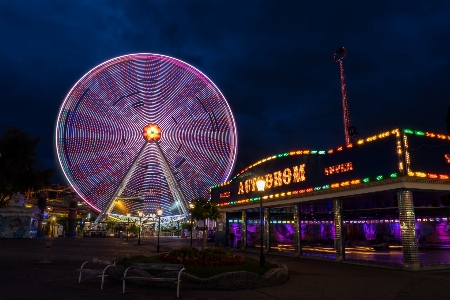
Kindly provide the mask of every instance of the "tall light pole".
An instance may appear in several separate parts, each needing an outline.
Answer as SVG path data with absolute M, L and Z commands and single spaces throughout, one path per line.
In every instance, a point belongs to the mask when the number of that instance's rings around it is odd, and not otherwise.
M 159 209 L 158 207 L 157 213 L 159 221 L 158 224 L 158 233 L 157 248 L 157 252 L 159 252 L 160 248 L 159 240 L 160 240 L 161 223 L 161 216 L 163 213 L 163 211 L 161 207 Z
M 139 221 L 139 226 L 138 230 L 139 228 L 138 235 L 138 245 L 140 245 L 140 235 L 142 223 L 143 212 L 142 211 L 138 211 Z
M 191 232 L 190 241 L 190 245 L 192 248 L 193 238 L 192 240 L 193 234 L 193 216 L 192 211 L 194 207 L 194 205 L 195 204 L 191 203 L 189 205 L 191 217 Z
M 130 215 L 128 212 L 127 217 L 127 234 L 126 232 L 127 236 L 127 240 L 128 242 L 129 228 L 129 219 Z
M 53 239 L 55 235 L 54 231 L 55 233 L 56 223 L 56 218 L 54 214 L 52 217 L 51 227 L 50 225 L 51 232 L 51 236 Z
M 357 136 L 356 127 L 353 126 L 351 122 L 350 113 L 347 95 L 347 92 L 345 76 L 343 64 L 343 60 L 346 56 L 346 51 L 345 47 L 340 47 L 342 48 L 337 49 L 334 55 L 334 61 L 339 63 L 340 68 L 341 86 L 342 99 L 343 111 L 344 129 L 346 145 L 351 143 L 354 142 Z
M 263 248 L 264 227 L 263 212 L 262 199 L 262 195 L 264 191 L 265 185 L 265 181 L 263 177 L 259 176 L 256 181 L 257 189 L 259 193 L 260 191 L 260 226 L 261 230 L 260 247 L 260 266 L 264 268 L 265 262 L 265 258 Z

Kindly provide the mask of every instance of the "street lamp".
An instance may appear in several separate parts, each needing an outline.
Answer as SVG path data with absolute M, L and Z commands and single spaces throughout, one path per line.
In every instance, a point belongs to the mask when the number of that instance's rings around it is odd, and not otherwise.
M 55 231 L 56 225 L 56 218 L 53 214 L 51 225 L 50 228 L 51 226 L 51 236 L 52 238 L 55 237 L 55 233 L 56 229 Z
M 262 199 L 262 195 L 264 191 L 265 185 L 265 181 L 263 177 L 259 176 L 256 181 L 257 189 L 259 193 L 260 191 L 260 226 L 261 230 L 260 247 L 260 267 L 264 267 L 265 262 L 265 258 L 263 250 L 263 233 L 264 229 L 263 220 L 263 212 Z
M 138 230 L 139 228 L 138 235 L 138 245 L 140 245 L 140 236 L 142 223 L 142 219 L 143 215 L 144 215 L 142 211 L 138 211 L 139 219 L 139 226 Z
M 161 224 L 160 226 L 161 222 L 161 216 L 163 213 L 163 211 L 161 207 L 159 209 L 158 207 L 157 214 L 159 219 L 158 228 L 158 233 L 157 248 L 157 252 L 159 252 L 160 246 L 159 242 L 160 238 Z
M 129 228 L 129 219 L 130 215 L 128 212 L 127 217 L 127 234 L 126 232 L 127 236 L 127 240 L 128 242 Z
M 191 232 L 190 241 L 190 245 L 192 248 L 193 239 L 192 241 L 193 231 L 193 216 L 192 211 L 194 207 L 194 205 L 195 204 L 191 203 L 189 205 L 191 212 L 190 210 L 191 216 Z

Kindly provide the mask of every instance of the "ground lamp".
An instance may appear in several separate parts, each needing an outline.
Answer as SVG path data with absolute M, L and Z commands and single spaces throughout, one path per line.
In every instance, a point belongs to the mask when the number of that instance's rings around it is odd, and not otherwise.
M 158 233 L 157 248 L 157 252 L 159 252 L 160 246 L 159 242 L 160 240 L 161 223 L 161 216 L 163 213 L 163 211 L 161 207 L 157 210 L 158 220 L 159 218 L 158 227 Z
M 264 191 L 265 185 L 265 181 L 263 177 L 259 176 L 256 181 L 256 184 L 258 192 L 260 192 L 260 226 L 261 230 L 260 247 L 260 267 L 264 267 L 265 262 L 265 258 L 263 248 L 263 236 L 264 228 L 263 213 L 262 198 L 262 194 Z
M 142 211 L 138 211 L 139 221 L 139 226 L 138 230 L 139 228 L 138 235 L 138 245 L 140 245 L 140 236 L 142 223 L 142 219 L 143 215 L 144 215 Z
M 193 216 L 192 211 L 194 207 L 194 205 L 195 204 L 191 203 L 189 205 L 191 212 L 191 232 L 190 241 L 190 245 L 192 248 L 192 244 L 193 228 Z

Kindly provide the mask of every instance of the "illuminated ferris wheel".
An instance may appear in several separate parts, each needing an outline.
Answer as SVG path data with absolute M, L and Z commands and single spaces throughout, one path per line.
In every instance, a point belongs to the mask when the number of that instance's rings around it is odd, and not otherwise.
M 99 214 L 96 223 L 106 215 L 136 215 L 138 210 L 153 215 L 160 206 L 166 216 L 177 215 L 186 217 L 189 201 L 198 197 L 209 197 L 210 187 L 227 180 L 235 164 L 237 145 L 237 135 L 235 123 L 230 107 L 222 94 L 209 78 L 193 67 L 177 59 L 157 54 L 133 54 L 112 59 L 94 68 L 81 78 L 69 92 L 60 108 L 55 131 L 55 145 L 59 166 L 66 180 L 84 201 Z

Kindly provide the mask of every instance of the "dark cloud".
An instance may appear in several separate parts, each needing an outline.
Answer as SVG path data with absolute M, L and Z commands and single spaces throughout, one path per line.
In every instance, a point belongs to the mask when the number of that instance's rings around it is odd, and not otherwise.
M 3 41 L 0 50 L 1 130 L 10 125 L 18 126 L 33 136 L 40 136 L 42 140 L 39 150 L 42 164 L 53 167 L 53 128 L 60 104 L 72 86 L 88 71 L 106 60 L 125 54 L 144 52 L 164 54 L 187 62 L 206 74 L 219 88 L 226 97 L 235 116 L 239 134 L 239 151 L 235 172 L 266 156 L 295 149 L 328 149 L 344 143 L 339 68 L 333 60 L 333 52 L 344 45 L 348 54 L 344 61 L 352 120 L 362 137 L 388 129 L 404 126 L 445 133 L 449 90 L 448 79 L 450 44 L 450 3 L 443 1 L 163 1 L 24 1 L 5 0 L 0 3 L 0 32 Z

